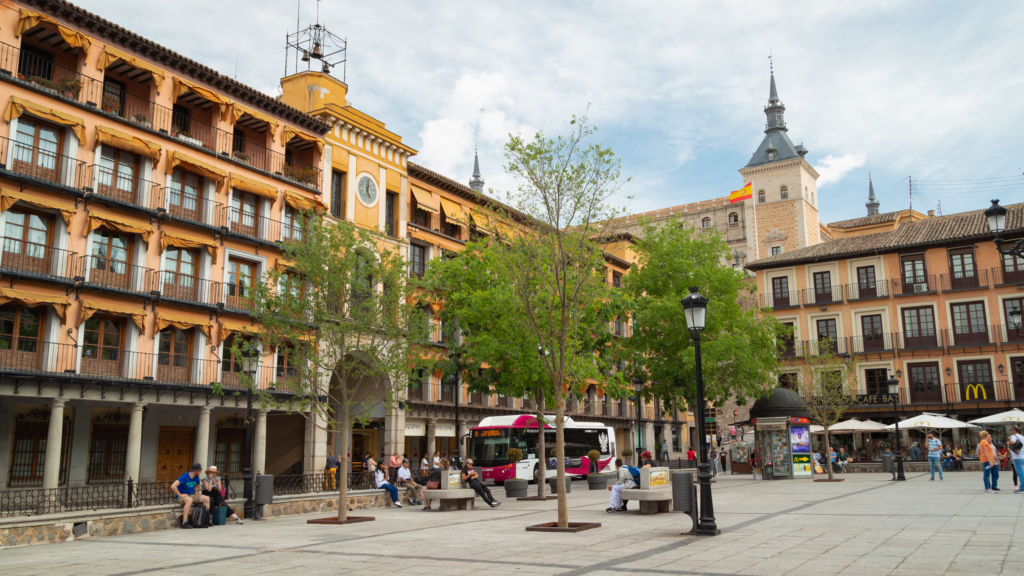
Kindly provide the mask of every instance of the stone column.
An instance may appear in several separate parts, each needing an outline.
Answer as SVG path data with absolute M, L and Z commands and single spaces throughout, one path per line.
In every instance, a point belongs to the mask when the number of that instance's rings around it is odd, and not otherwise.
M 385 423 L 384 438 L 384 449 L 387 459 L 397 452 L 401 454 L 405 452 L 405 411 L 396 408 L 390 413 L 385 415 L 384 419 Z
M 427 436 L 426 455 L 432 466 L 433 463 L 433 455 L 436 450 L 436 427 L 437 421 L 434 419 L 430 419 L 427 424 Z
M 460 456 L 460 461 L 464 462 L 467 457 L 467 445 L 463 442 L 461 442 L 462 437 L 469 432 L 469 425 L 467 421 L 456 422 L 456 438 L 455 438 Z
M 142 443 L 142 423 L 143 410 L 146 404 L 139 402 L 132 404 L 132 411 L 130 416 L 128 440 L 127 442 L 125 466 L 125 479 L 131 478 L 135 482 L 139 482 L 140 476 L 141 449 Z
M 62 447 L 62 435 L 65 400 L 59 399 L 51 400 L 49 425 L 45 453 L 42 489 L 58 488 L 60 474 L 60 458 Z
M 644 450 L 650 451 L 653 458 L 657 458 L 657 452 L 660 448 L 655 446 L 656 443 L 654 431 L 654 425 L 652 422 L 644 423 Z
M 210 430 L 211 412 L 212 410 L 208 405 L 200 408 L 200 414 L 197 425 L 195 441 L 194 460 L 203 466 L 203 470 L 207 469 L 211 463 L 207 461 L 210 441 Z
M 266 433 L 267 411 L 262 409 L 257 411 L 255 421 L 253 447 L 253 470 L 254 474 L 266 474 Z
M 326 424 L 321 414 L 307 414 L 306 420 L 303 461 L 303 472 L 307 474 L 316 473 L 322 471 L 326 460 L 326 444 L 327 432 L 325 428 Z
M 672 443 L 673 433 L 672 424 L 669 422 L 662 424 L 662 438 L 664 442 L 667 442 L 669 450 L 670 456 L 674 448 Z M 658 448 L 658 457 L 661 458 L 661 445 Z

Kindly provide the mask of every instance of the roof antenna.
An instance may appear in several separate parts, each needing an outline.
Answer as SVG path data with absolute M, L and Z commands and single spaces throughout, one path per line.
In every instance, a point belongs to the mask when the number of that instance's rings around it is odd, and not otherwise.
M 237 77 L 238 67 L 239 55 L 237 51 L 236 54 L 236 64 L 235 69 L 234 78 L 237 82 Z

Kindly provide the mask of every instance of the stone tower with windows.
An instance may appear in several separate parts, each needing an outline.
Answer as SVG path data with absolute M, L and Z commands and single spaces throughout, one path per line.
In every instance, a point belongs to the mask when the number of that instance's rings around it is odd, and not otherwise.
M 768 105 L 763 109 L 767 118 L 764 137 L 746 166 L 738 171 L 742 177 L 741 186 L 751 182 L 753 198 L 744 202 L 748 259 L 753 260 L 801 248 L 821 242 L 820 226 L 818 217 L 816 181 L 819 175 L 805 158 L 808 151 L 802 144 L 794 145 L 790 138 L 784 117 L 785 107 L 778 96 L 775 79 L 771 74 Z

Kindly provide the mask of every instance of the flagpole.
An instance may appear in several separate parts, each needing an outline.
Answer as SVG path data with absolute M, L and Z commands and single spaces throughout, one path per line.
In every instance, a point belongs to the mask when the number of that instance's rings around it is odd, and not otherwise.
M 752 196 L 751 200 L 753 208 L 754 218 L 754 224 L 755 228 L 754 232 L 755 250 L 755 260 L 760 260 L 759 251 L 759 238 L 757 222 L 756 209 L 757 205 Z

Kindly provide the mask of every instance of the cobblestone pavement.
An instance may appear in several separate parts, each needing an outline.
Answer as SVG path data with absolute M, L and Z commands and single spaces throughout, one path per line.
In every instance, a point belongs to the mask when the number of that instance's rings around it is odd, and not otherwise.
M 508 574 L 620 576 L 624 573 L 671 575 L 726 574 L 757 575 L 795 574 L 932 575 L 945 573 L 1024 574 L 1024 528 L 1018 524 L 1024 495 L 1013 495 L 1009 474 L 1004 474 L 1001 494 L 984 494 L 980 472 L 947 473 L 945 481 L 928 481 L 928 474 L 911 474 L 906 483 L 887 482 L 888 474 L 849 474 L 843 483 L 813 483 L 809 481 L 754 481 L 748 476 L 721 477 L 714 485 L 716 512 L 722 536 L 711 538 L 680 535 L 691 527 L 688 517 L 680 513 L 640 516 L 637 512 L 606 514 L 608 492 L 587 491 L 585 482 L 575 482 L 569 500 L 571 521 L 601 522 L 602 528 L 575 534 L 548 534 L 523 531 L 527 525 L 555 520 L 555 502 L 506 502 L 500 507 L 458 512 L 422 512 L 418 507 L 376 509 L 374 522 L 340 526 L 305 525 L 310 516 L 295 516 L 202 530 L 173 530 L 19 548 L 0 552 L 0 573 L 22 576 L 72 574 L 257 574 L 289 571 L 301 575 L 395 573 L 496 576 Z

